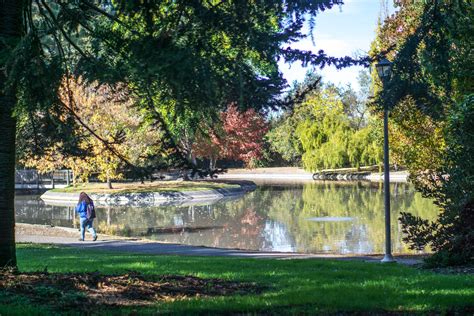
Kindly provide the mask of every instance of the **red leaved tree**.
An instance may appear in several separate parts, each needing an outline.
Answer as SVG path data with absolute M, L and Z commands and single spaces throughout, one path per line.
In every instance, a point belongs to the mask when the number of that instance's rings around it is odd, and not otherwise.
M 208 158 L 210 161 L 210 169 L 215 169 L 217 159 L 225 159 L 240 160 L 244 162 L 247 167 L 252 167 L 255 162 L 262 156 L 262 152 L 264 141 L 264 136 L 268 130 L 268 125 L 265 121 L 262 116 L 252 109 L 243 112 L 239 112 L 235 104 L 231 104 L 228 108 L 226 112 L 221 113 L 221 123 L 207 131 L 207 135 L 199 135 L 193 147 L 194 154 L 198 157 L 203 158 Z

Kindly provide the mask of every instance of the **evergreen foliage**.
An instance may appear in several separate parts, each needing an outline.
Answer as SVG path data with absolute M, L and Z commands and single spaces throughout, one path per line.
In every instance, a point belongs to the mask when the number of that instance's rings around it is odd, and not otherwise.
M 14 265 L 14 218 L 13 203 L 16 120 L 20 121 L 23 131 L 34 138 L 36 153 L 40 156 L 51 144 L 62 142 L 61 152 L 77 154 L 78 138 L 75 132 L 78 128 L 78 117 L 61 99 L 58 92 L 64 78 L 81 76 L 88 83 L 94 82 L 125 85 L 137 99 L 137 106 L 146 113 L 147 118 L 163 135 L 161 156 L 168 156 L 168 165 L 181 167 L 190 165 L 188 158 L 176 139 L 177 132 L 167 124 L 174 120 L 163 116 L 162 107 L 172 106 L 177 118 L 192 113 L 218 113 L 234 101 L 243 109 L 254 107 L 258 110 L 286 105 L 277 97 L 286 84 L 276 66 L 279 59 L 320 65 L 335 64 L 339 67 L 355 64 L 367 64 L 370 59 L 332 58 L 321 51 L 316 54 L 282 46 L 306 36 L 302 31 L 305 20 L 314 18 L 319 11 L 329 9 L 342 2 L 338 0 L 287 1 L 275 0 L 249 3 L 243 0 L 221 1 L 203 1 L 191 0 L 138 2 L 129 0 L 90 1 L 3 0 L 0 6 L 0 126 L 5 137 L 0 144 L 0 176 L 4 180 L 0 196 L 0 220 L 2 224 L 0 240 L 0 265 Z M 144 177 L 151 171 L 147 168 L 132 168 L 136 177 Z M 113 146 L 103 138 L 102 143 L 109 151 Z

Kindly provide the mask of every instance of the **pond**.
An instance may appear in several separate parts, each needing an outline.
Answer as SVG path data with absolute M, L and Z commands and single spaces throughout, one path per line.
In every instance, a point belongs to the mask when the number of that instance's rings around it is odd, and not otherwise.
M 160 241 L 193 245 L 254 250 L 297 252 L 308 253 L 361 254 L 383 253 L 384 241 L 384 220 L 383 187 L 382 183 L 358 182 L 258 182 L 257 190 L 240 197 L 210 204 L 182 205 L 172 205 L 156 207 L 98 207 L 95 225 L 99 232 L 124 236 L 141 237 Z M 391 187 L 391 205 L 393 248 L 393 253 L 411 253 L 407 246 L 401 241 L 401 227 L 396 219 L 401 211 L 407 211 L 428 219 L 434 219 L 438 211 L 431 201 L 422 197 L 410 184 L 394 183 Z M 17 222 L 72 227 L 78 227 L 78 219 L 72 207 L 47 205 L 37 196 L 17 196 L 15 202 Z

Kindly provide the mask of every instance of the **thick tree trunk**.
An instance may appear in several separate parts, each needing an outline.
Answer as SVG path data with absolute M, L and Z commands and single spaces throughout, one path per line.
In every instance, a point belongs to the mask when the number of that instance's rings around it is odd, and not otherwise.
M 15 180 L 14 176 L 15 164 L 15 136 L 16 124 L 15 120 L 12 116 L 15 99 L 9 96 L 0 94 L 0 184 L 0 268 L 7 266 L 16 266 L 14 225 L 15 227 L 14 212 L 14 192 Z M 0 75 L 0 81 L 5 77 Z
M 15 166 L 15 144 L 16 122 L 13 116 L 13 110 L 16 103 L 15 93 L 6 91 L 5 83 L 7 78 L 5 71 L 5 65 L 0 63 L 0 268 L 7 267 L 16 267 L 15 239 L 14 196 L 14 192 L 15 180 L 14 176 Z M 7 47 L 5 43 L 13 46 L 17 39 L 21 38 L 23 26 L 22 25 L 22 14 L 25 1 L 11 0 L 0 0 L 0 56 L 5 57 L 11 53 L 11 47 Z

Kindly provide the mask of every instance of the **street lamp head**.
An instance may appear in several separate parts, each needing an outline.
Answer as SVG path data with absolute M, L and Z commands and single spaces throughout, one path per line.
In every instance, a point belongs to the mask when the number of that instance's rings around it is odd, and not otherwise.
M 384 80 L 389 78 L 391 74 L 391 69 L 392 63 L 388 60 L 385 58 L 384 58 L 378 62 L 375 66 L 379 77 L 380 79 Z

